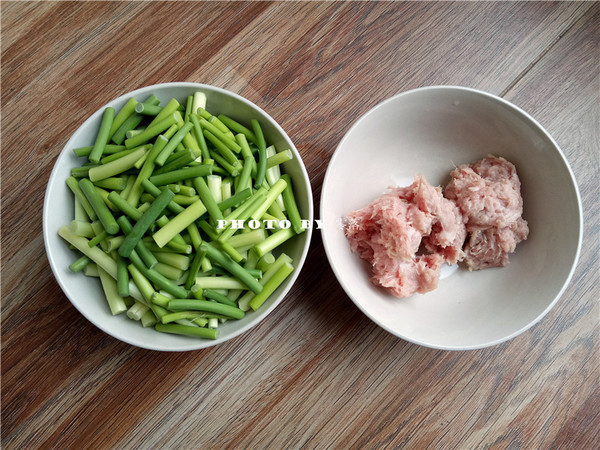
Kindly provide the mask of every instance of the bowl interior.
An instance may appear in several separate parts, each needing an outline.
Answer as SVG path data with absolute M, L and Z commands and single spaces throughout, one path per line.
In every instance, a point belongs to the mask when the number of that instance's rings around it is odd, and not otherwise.
M 468 349 L 489 346 L 511 338 L 537 322 L 556 302 L 571 277 L 579 252 L 582 228 L 581 208 L 578 190 L 568 164 L 555 142 L 530 116 L 502 99 L 471 89 L 455 87 L 430 87 L 407 92 L 383 102 L 354 124 L 340 143 L 329 165 L 322 191 L 320 218 L 324 221 L 323 240 L 327 255 L 335 273 L 346 292 L 364 313 L 388 331 L 411 342 L 440 349 Z M 530 237 L 518 246 L 507 267 L 474 272 L 445 266 L 437 289 L 426 294 L 418 294 L 406 299 L 397 299 L 369 282 L 370 268 L 351 251 L 340 224 L 340 218 L 357 209 L 364 207 L 391 186 L 411 184 L 415 174 L 420 173 L 433 185 L 445 185 L 455 165 L 472 162 L 489 154 L 504 157 L 515 164 L 521 181 L 524 201 L 524 218 L 529 222 Z
M 311 236 L 311 228 L 282 245 L 280 251 L 284 251 L 293 258 L 296 269 L 286 281 L 261 307 L 257 312 L 248 312 L 242 320 L 226 322 L 220 326 L 220 337 L 216 340 L 205 340 L 156 332 L 153 328 L 146 328 L 122 315 L 112 316 L 109 311 L 98 279 L 70 273 L 68 267 L 76 256 L 57 234 L 58 229 L 72 220 L 74 208 L 72 195 L 65 183 L 72 167 L 80 166 L 84 161 L 73 154 L 72 149 L 93 144 L 101 119 L 104 107 L 92 115 L 72 136 L 58 158 L 49 180 L 46 192 L 43 217 L 43 229 L 47 254 L 54 274 L 62 289 L 76 308 L 95 325 L 109 334 L 125 342 L 144 348 L 167 351 L 193 350 L 214 345 L 236 336 L 252 327 L 273 310 L 289 290 L 296 279 L 305 260 Z M 156 95 L 163 105 L 172 98 L 182 101 L 199 89 L 207 94 L 207 110 L 227 115 L 236 120 L 247 123 L 253 118 L 258 118 L 262 125 L 266 140 L 274 145 L 278 151 L 291 149 L 295 158 L 283 164 L 284 169 L 291 177 L 301 217 L 313 221 L 312 193 L 309 179 L 299 153 L 288 136 L 274 120 L 260 108 L 249 101 L 233 93 L 211 86 L 194 83 L 167 83 L 142 88 L 124 95 L 106 105 L 112 106 L 118 111 L 131 96 L 142 101 L 152 94 Z

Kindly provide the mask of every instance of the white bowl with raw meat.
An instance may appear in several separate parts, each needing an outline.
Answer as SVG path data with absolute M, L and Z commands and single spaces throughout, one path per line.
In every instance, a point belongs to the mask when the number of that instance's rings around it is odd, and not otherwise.
M 438 349 L 461 350 L 481 348 L 502 343 L 520 334 L 541 320 L 560 298 L 571 278 L 579 256 L 583 224 L 579 192 L 571 169 L 559 146 L 542 126 L 526 112 L 499 97 L 469 88 L 450 86 L 435 86 L 408 91 L 382 102 L 357 121 L 342 139 L 331 160 L 323 184 L 320 210 L 323 243 L 331 266 L 345 292 L 370 319 L 391 333 L 410 342 Z M 350 248 L 348 226 L 353 212 L 363 209 L 393 188 L 408 187 L 419 175 L 445 195 L 451 172 L 464 164 L 471 164 L 489 155 L 503 158 L 516 167 L 522 200 L 522 222 L 515 222 L 514 210 L 497 216 L 510 217 L 519 239 L 510 234 L 511 247 L 508 254 L 494 254 L 496 267 L 464 261 L 454 264 L 452 258 L 444 260 L 431 289 L 400 298 L 374 278 L 374 267 Z M 485 238 L 502 236 L 468 225 L 489 216 L 461 210 L 467 229 L 464 251 L 469 252 L 469 238 L 473 248 L 476 232 Z M 446 195 L 461 208 L 469 202 L 457 200 L 455 185 Z M 404 189 L 396 190 L 404 201 L 420 202 Z M 420 244 L 419 252 L 431 248 L 427 239 L 438 241 L 437 237 L 427 235 Z M 404 286 L 403 269 L 398 269 L 399 286 Z M 402 220 L 412 220 L 404 205 Z M 462 193 L 476 188 L 470 184 Z M 485 204 L 502 204 L 497 201 L 489 201 Z

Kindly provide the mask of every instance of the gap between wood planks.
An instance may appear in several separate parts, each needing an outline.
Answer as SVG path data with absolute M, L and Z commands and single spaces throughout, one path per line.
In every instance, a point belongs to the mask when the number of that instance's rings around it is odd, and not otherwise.
M 585 19 L 586 15 L 591 9 L 593 5 L 590 5 L 582 14 L 558 34 L 554 40 L 544 49 L 540 53 L 530 64 L 526 66 L 503 91 L 499 95 L 499 97 L 503 98 L 523 79 L 536 64 L 542 60 L 573 27 L 575 27 L 578 22 Z

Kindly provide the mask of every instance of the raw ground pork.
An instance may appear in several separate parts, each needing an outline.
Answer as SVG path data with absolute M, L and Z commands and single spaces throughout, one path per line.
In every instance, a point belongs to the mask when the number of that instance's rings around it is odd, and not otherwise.
M 505 159 L 491 155 L 470 165 L 461 165 L 451 172 L 451 180 L 445 190 L 445 196 L 456 203 L 465 220 L 468 237 L 464 247 L 465 257 L 464 261 L 470 270 L 478 270 L 490 267 L 502 267 L 508 264 L 508 255 L 514 251 L 518 243 L 526 239 L 528 235 L 528 223 L 521 217 L 523 210 L 523 202 L 521 194 L 521 184 L 514 165 Z
M 408 297 L 416 292 L 424 293 L 437 288 L 441 267 L 444 262 L 455 263 L 464 257 L 462 247 L 466 237 L 466 231 L 461 214 L 454 203 L 444 198 L 440 188 L 433 187 L 422 176 L 416 176 L 412 185 L 392 189 L 364 208 L 348 215 L 345 230 L 352 251 L 370 263 L 373 269 L 372 282 L 385 288 L 398 297 Z

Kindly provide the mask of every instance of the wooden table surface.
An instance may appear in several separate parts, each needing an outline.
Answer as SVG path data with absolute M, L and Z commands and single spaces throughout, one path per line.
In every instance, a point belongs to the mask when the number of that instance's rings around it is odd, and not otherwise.
M 2 448 L 430 448 L 596 448 L 600 447 L 599 326 L 599 71 L 600 3 L 388 3 L 274 3 L 7 2 L 2 1 Z M 312 182 L 316 212 L 327 164 L 338 142 L 355 120 L 385 98 L 415 87 L 442 84 L 464 85 L 497 94 L 526 110 L 548 129 L 564 151 L 578 181 L 584 208 L 585 228 L 581 257 L 573 278 L 556 307 L 534 327 L 510 341 L 491 348 L 464 352 L 439 351 L 410 344 L 377 327 L 358 310 L 340 287 L 328 266 L 319 232 L 314 232 L 307 263 L 285 301 L 256 328 L 219 346 L 194 352 L 164 353 L 135 348 L 110 337 L 88 322 L 70 303 L 54 279 L 44 252 L 41 218 L 44 192 L 53 164 L 70 135 L 93 112 L 112 99 L 138 87 L 168 81 L 189 81 L 213 84 L 243 95 L 270 113 L 291 136 L 303 158 Z

